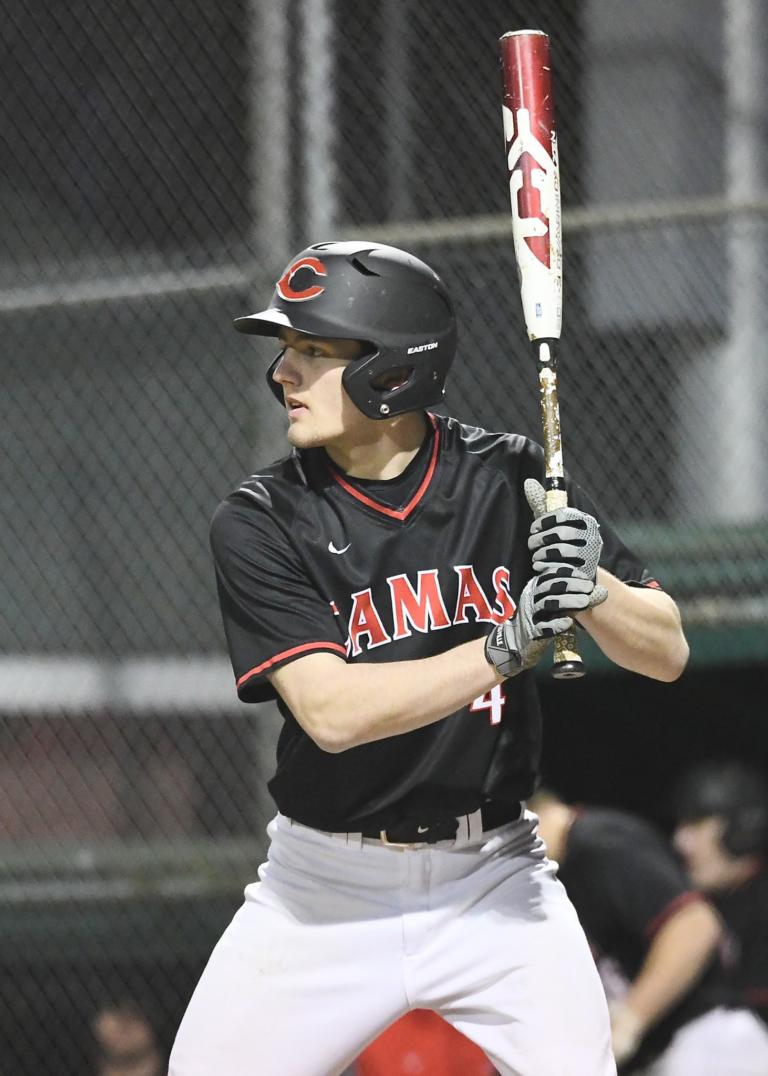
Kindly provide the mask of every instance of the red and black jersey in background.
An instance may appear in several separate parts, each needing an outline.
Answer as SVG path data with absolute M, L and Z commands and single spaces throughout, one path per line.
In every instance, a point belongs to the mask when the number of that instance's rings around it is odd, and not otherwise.
M 768 866 L 762 865 L 753 876 L 734 888 L 713 893 L 711 899 L 722 916 L 734 954 L 734 970 L 732 975 L 733 1003 L 752 1008 L 768 1025 Z
M 524 496 L 523 480 L 544 475 L 541 448 L 520 435 L 491 433 L 430 414 L 432 433 L 405 474 L 391 482 L 364 482 L 339 472 L 322 449 L 295 452 L 250 477 L 220 505 L 213 519 L 211 537 L 223 620 L 240 699 L 256 702 L 276 697 L 266 678 L 267 672 L 304 655 L 325 651 L 351 662 L 394 662 L 424 658 L 486 635 L 493 623 L 509 617 L 532 570 L 527 541 L 532 515 Z M 442 720 L 421 729 L 332 754 L 320 750 L 279 699 L 285 723 L 278 744 L 276 774 L 268 786 L 281 813 L 327 832 L 386 828 L 403 821 L 456 816 L 474 811 L 486 801 L 517 801 L 532 794 L 540 753 L 541 722 L 534 674 L 523 673 Z M 600 520 L 604 544 L 601 565 L 620 579 L 635 585 L 658 585 L 604 520 Z M 570 503 L 601 517 L 585 494 L 575 485 L 569 488 Z
M 691 885 L 662 835 L 643 819 L 618 810 L 591 807 L 580 810 L 569 830 L 566 847 L 558 872 L 597 958 L 608 956 L 618 964 L 624 979 L 631 983 L 638 973 L 655 936 L 672 914 L 687 903 L 704 899 Z M 719 952 L 690 991 L 647 1033 L 636 1056 L 621 1071 L 629 1073 L 641 1068 L 665 1050 L 677 1029 L 711 1009 L 731 1002 L 726 975 Z

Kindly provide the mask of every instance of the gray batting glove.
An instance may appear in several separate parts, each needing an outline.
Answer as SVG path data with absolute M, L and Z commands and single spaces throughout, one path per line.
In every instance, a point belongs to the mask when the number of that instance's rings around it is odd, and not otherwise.
M 596 587 L 594 581 L 578 573 L 566 564 L 543 572 L 529 581 L 523 590 L 514 617 L 494 627 L 486 639 L 485 657 L 504 677 L 511 677 L 537 664 L 554 636 L 570 629 L 573 624 L 573 615 L 606 599 L 607 591 L 602 587 Z
M 546 509 L 546 495 L 542 486 L 535 479 L 527 479 L 524 484 L 526 497 L 535 517 L 529 533 L 528 546 L 533 553 L 533 570 L 538 573 L 549 571 L 553 565 L 568 565 L 594 582 L 603 545 L 597 520 L 592 516 L 572 507 L 564 507 L 548 513 Z

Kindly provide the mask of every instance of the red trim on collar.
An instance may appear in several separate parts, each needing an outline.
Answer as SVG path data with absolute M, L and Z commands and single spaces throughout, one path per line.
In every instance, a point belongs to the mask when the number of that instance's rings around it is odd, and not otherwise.
M 440 430 L 434 417 L 431 413 L 427 413 L 434 429 L 433 445 L 429 463 L 425 475 L 411 500 L 401 509 L 397 510 L 377 502 L 352 485 L 334 468 L 330 467 L 332 475 L 344 490 L 360 502 L 386 516 L 401 521 L 405 520 L 417 506 L 426 492 L 430 484 L 436 468 L 440 442 Z

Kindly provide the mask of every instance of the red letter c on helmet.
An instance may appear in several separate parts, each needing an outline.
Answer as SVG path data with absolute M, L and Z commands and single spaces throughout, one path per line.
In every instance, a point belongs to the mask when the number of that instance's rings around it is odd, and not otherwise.
M 327 273 L 325 266 L 319 259 L 312 257 L 307 257 L 298 260 L 289 266 L 276 285 L 277 291 L 283 299 L 290 301 L 304 301 L 315 298 L 325 290 L 324 286 L 318 285 L 311 285 L 300 290 L 295 290 L 292 286 L 292 281 L 296 273 L 302 269 L 307 269 L 318 276 L 325 277 Z

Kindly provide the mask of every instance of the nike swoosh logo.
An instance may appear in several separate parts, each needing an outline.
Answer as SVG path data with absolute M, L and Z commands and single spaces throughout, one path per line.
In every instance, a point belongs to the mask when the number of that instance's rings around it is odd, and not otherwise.
M 328 545 L 328 548 L 331 553 L 338 555 L 342 554 L 350 548 L 351 542 L 344 547 L 340 549 L 336 548 L 333 542 L 331 540 Z
M 429 831 L 429 827 L 427 825 L 426 827 L 422 826 L 417 826 L 417 831 L 420 835 Z

